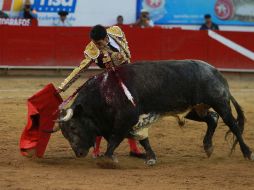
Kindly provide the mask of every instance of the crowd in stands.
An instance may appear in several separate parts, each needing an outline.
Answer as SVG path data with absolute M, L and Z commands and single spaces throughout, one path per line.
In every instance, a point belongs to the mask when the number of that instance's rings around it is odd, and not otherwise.
M 144 28 L 154 27 L 155 26 L 153 21 L 150 18 L 149 12 L 147 10 L 143 9 L 142 9 L 139 17 L 136 22 L 136 23 L 130 25 L 130 26 Z M 205 14 L 204 17 L 204 23 L 201 25 L 200 30 L 219 30 L 219 26 L 213 22 L 210 14 Z M 122 15 L 118 15 L 116 19 L 116 25 L 119 26 L 124 26 L 124 19 Z
M 148 11 L 144 9 L 143 10 L 142 8 L 141 13 L 136 23 L 135 23 L 137 26 L 142 28 L 153 27 L 154 25 L 153 21 L 150 19 L 150 16 Z
M 31 4 L 30 0 L 26 0 L 24 6 L 23 10 L 19 13 L 19 18 L 29 19 L 34 20 L 32 19 L 37 19 L 37 14 L 36 10 L 33 9 Z
M 201 25 L 200 30 L 219 30 L 219 26 L 213 22 L 212 21 L 211 16 L 210 14 L 206 14 L 204 17 L 205 22 L 203 22 L 205 23 Z
M 66 11 L 59 11 L 59 13 L 58 11 L 59 19 L 53 22 L 53 25 L 56 26 L 64 26 L 68 27 L 72 25 L 71 24 L 68 20 L 67 18 L 68 12 Z
M 36 23 L 37 26 L 37 14 L 36 10 L 32 8 L 32 5 L 30 0 L 25 0 L 24 4 L 24 8 L 22 10 L 19 14 L 18 18 L 25 19 L 29 19 L 33 22 L 30 23 Z M 144 28 L 155 27 L 154 23 L 150 17 L 148 10 L 142 9 L 136 23 L 132 24 L 129 24 L 129 26 L 136 27 Z M 69 13 L 66 11 L 59 11 L 58 14 L 58 19 L 57 19 L 52 22 L 52 26 L 55 26 L 68 27 L 73 25 L 68 21 L 67 17 Z M 212 23 L 211 15 L 209 14 L 205 14 L 204 17 L 204 24 L 201 25 L 200 30 L 219 30 L 219 26 L 213 22 Z M 115 25 L 121 26 L 125 26 L 124 22 L 124 18 L 122 15 L 118 15 L 116 19 L 116 23 Z M 0 18 L 9 18 L 8 14 L 7 14 L 1 10 L 0 11 Z

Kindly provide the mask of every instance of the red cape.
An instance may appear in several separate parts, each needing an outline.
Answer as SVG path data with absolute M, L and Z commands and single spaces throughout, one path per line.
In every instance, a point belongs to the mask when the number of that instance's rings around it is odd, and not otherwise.
M 20 141 L 20 151 L 23 156 L 35 156 L 30 154 L 32 151 L 38 158 L 43 156 L 50 137 L 50 134 L 43 131 L 44 130 L 52 130 L 55 122 L 58 116 L 58 107 L 63 101 L 61 97 L 57 92 L 53 84 L 48 84 L 48 85 L 28 99 L 27 106 L 28 104 L 28 113 L 27 124 L 24 129 Z

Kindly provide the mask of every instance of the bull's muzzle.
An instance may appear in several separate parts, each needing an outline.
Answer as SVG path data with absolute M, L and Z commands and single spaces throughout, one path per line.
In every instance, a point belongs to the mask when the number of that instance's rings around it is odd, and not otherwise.
M 82 157 L 86 157 L 89 151 L 87 150 L 76 150 L 78 151 L 74 151 L 77 158 L 78 156 L 79 158 Z

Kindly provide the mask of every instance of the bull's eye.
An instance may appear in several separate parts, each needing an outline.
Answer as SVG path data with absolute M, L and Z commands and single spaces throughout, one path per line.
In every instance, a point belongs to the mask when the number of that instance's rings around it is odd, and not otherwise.
M 76 125 L 75 126 L 73 122 L 72 124 L 69 125 L 71 126 L 69 126 L 72 133 L 74 134 L 78 134 L 78 129 Z
M 69 126 L 71 130 L 75 130 L 76 128 L 73 122 L 70 122 Z

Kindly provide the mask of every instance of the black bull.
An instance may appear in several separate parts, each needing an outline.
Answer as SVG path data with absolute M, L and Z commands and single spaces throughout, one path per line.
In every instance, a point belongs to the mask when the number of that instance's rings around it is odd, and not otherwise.
M 206 122 L 208 127 L 203 143 L 207 155 L 210 156 L 212 152 L 212 138 L 217 125 L 218 115 L 222 118 L 224 122 L 235 136 L 239 144 L 244 157 L 253 160 L 253 156 L 249 148 L 245 143 L 242 136 L 245 118 L 241 108 L 230 92 L 227 82 L 223 77 L 219 71 L 212 66 L 202 61 L 182 60 L 178 61 L 166 61 L 142 62 L 129 65 L 123 65 L 117 68 L 116 72 L 112 71 L 102 73 L 88 80 L 69 109 L 67 111 L 67 115 L 61 117 L 60 128 L 64 136 L 69 142 L 77 157 L 86 156 L 90 148 L 94 145 L 96 136 L 102 136 L 107 140 L 108 144 L 105 156 L 113 158 L 114 151 L 123 140 L 124 138 L 129 137 L 133 127 L 138 121 L 140 115 L 148 113 L 154 113 L 162 115 L 175 115 L 190 110 L 185 118 L 201 122 Z M 140 141 L 146 152 L 148 162 L 155 163 L 156 158 L 147 138 Z M 119 75 L 131 93 L 136 105 L 135 107 L 128 98 L 119 84 Z M 237 119 L 234 118 L 231 111 L 230 102 L 232 102 L 237 112 Z M 216 112 L 208 110 L 212 107 Z

